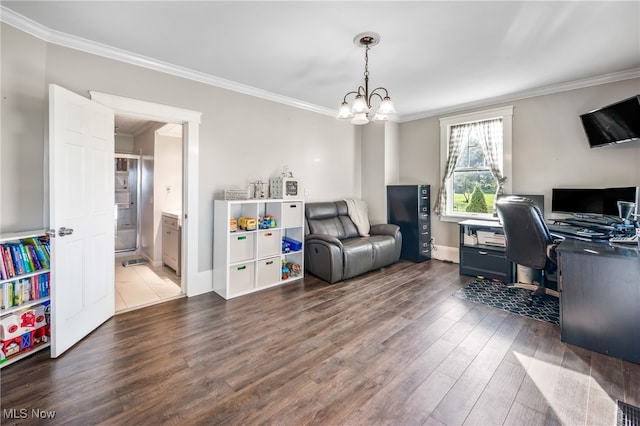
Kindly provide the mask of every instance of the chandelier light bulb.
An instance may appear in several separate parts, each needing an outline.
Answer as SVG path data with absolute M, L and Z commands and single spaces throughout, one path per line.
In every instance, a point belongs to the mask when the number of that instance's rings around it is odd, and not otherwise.
M 383 114 L 378 110 L 378 111 L 374 116 L 372 120 L 372 121 L 377 122 L 382 122 L 387 121 L 389 117 L 387 115 Z
M 381 113 L 385 115 L 391 115 L 396 113 L 393 103 L 388 96 L 386 96 L 381 103 L 378 109 L 378 113 Z
M 349 119 L 353 117 L 354 115 L 351 111 L 351 109 L 346 101 L 341 104 L 337 118 L 342 119 Z
M 363 125 L 368 123 L 369 121 L 366 115 L 366 113 L 358 113 L 354 115 L 354 117 L 350 120 L 351 124 L 358 125 Z
M 354 114 L 363 113 L 367 113 L 371 110 L 370 109 L 362 95 L 357 95 L 354 101 L 351 109 Z

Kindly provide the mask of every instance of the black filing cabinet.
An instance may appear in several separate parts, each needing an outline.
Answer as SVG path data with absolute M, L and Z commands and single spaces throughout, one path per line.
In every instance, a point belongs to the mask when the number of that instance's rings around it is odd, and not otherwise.
M 430 185 L 388 185 L 387 190 L 387 223 L 399 225 L 402 236 L 402 244 L 401 259 L 416 262 L 421 262 L 431 259 L 431 237 L 430 214 Z

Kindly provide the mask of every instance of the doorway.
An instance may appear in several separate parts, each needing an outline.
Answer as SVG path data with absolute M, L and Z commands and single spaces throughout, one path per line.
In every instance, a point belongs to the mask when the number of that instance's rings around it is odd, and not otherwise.
M 201 117 L 201 113 L 196 111 L 98 92 L 90 91 L 91 100 L 110 108 L 114 113 L 160 122 L 181 124 L 183 129 L 183 201 L 181 243 L 181 278 L 183 294 L 191 296 L 212 291 L 212 282 L 206 275 L 198 273 L 199 244 L 199 204 L 198 200 L 199 158 L 199 132 Z
M 179 255 L 183 192 L 183 133 L 181 124 L 158 122 L 141 118 L 115 114 L 115 241 L 116 257 L 114 278 L 115 284 L 115 312 L 120 313 L 137 309 L 184 296 L 178 263 Z M 171 215 L 177 225 L 168 232 L 164 225 L 166 215 Z M 174 257 L 169 260 L 165 254 L 171 244 L 174 248 Z

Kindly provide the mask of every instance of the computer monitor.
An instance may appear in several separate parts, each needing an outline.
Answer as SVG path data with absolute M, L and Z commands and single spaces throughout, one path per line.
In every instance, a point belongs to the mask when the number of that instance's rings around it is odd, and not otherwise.
M 552 212 L 557 213 L 603 215 L 603 189 L 586 189 L 582 188 L 578 189 L 570 188 L 552 188 Z
M 624 201 L 634 203 L 636 205 L 634 213 L 637 214 L 639 193 L 639 187 L 620 187 L 616 188 L 605 188 L 603 191 L 603 214 L 605 215 L 618 216 L 619 213 L 617 203 L 619 201 Z
M 552 212 L 557 213 L 566 213 L 573 214 L 618 216 L 618 210 L 617 201 L 624 201 L 636 203 L 636 208 L 634 213 L 637 213 L 637 209 L 639 194 L 639 187 L 614 187 L 616 188 L 590 189 L 553 188 L 552 193 Z

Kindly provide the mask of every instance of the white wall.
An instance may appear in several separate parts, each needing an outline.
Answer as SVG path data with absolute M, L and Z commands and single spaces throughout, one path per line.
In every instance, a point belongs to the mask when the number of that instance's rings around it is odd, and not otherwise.
M 362 199 L 367 202 L 369 210 L 369 216 L 371 224 L 386 223 L 387 219 L 386 192 L 386 185 L 399 183 L 399 124 L 394 122 L 383 123 L 374 123 L 361 127 L 362 137 Z
M 132 135 L 118 134 L 115 137 L 115 152 L 118 153 L 135 154 L 134 147 L 134 138 Z
M 385 125 L 385 184 L 390 185 L 397 184 L 399 180 L 400 172 L 399 154 L 400 144 L 399 124 L 394 122 L 387 122 Z
M 368 206 L 369 219 L 372 224 L 386 222 L 386 194 L 384 193 L 385 173 L 385 149 L 384 126 L 377 123 L 361 126 L 362 138 L 362 199 L 367 202 Z
M 199 216 L 198 271 L 212 270 L 213 206 L 214 194 L 229 188 L 246 188 L 249 182 L 278 174 L 285 164 L 300 181 L 308 202 L 361 196 L 360 179 L 361 164 L 359 132 L 353 126 L 330 117 L 127 64 L 43 42 L 3 23 L 1 27 L 2 73 L 2 95 L 11 94 L 2 104 L 2 183 L 3 215 L 0 219 L 0 232 L 10 232 L 21 228 L 32 229 L 48 224 L 46 200 L 47 176 L 41 172 L 47 163 L 45 158 L 46 136 L 44 129 L 47 115 L 47 84 L 56 83 L 87 98 L 90 90 L 158 103 L 202 112 L 199 154 Z M 20 169 L 32 168 L 36 171 L 14 190 L 4 181 L 5 167 Z M 27 119 L 29 123 L 28 134 L 21 127 Z M 31 63 L 38 65 L 31 70 Z
M 154 182 L 155 202 L 157 211 L 182 211 L 182 137 L 162 136 L 156 132 L 155 141 L 155 178 Z
M 47 88 L 44 83 L 46 71 L 46 45 L 38 39 L 31 37 L 21 37 L 20 43 L 11 43 L 11 32 L 7 33 L 3 23 L 0 38 L 1 91 L 0 102 L 2 106 L 0 122 L 0 233 L 13 232 L 24 230 L 43 229 L 48 223 L 48 207 L 43 182 L 48 173 L 48 154 L 44 139 L 47 123 L 45 116 L 48 99 Z
M 640 93 L 640 78 L 525 99 L 510 103 L 514 106 L 513 125 L 513 138 L 512 193 L 541 194 L 545 195 L 545 211 L 549 213 L 551 204 L 551 191 L 553 187 L 596 187 L 640 185 L 640 143 L 635 142 L 596 149 L 589 149 L 579 118 L 580 114 Z M 432 205 L 440 185 L 441 177 L 440 166 L 439 116 L 400 124 L 400 183 L 431 183 Z M 436 244 L 458 248 L 458 227 L 456 223 L 442 222 L 435 216 L 432 221 L 432 233 Z M 506 104 L 487 106 L 486 109 L 506 105 Z M 455 115 L 469 110 L 447 114 Z

